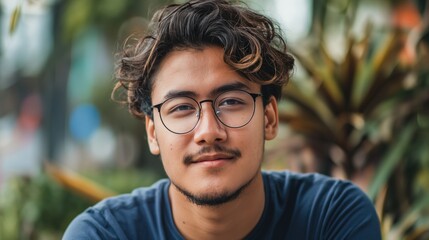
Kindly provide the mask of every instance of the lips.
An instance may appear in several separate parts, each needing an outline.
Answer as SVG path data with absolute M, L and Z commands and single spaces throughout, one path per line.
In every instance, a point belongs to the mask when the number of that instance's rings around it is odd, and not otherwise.
M 208 162 L 226 160 L 233 160 L 235 157 L 231 155 L 227 154 L 221 154 L 218 153 L 214 154 L 204 154 L 199 156 L 190 163 L 197 163 Z
M 221 165 L 240 158 L 241 154 L 240 150 L 226 147 L 218 144 L 211 146 L 206 146 L 202 147 L 199 151 L 193 154 L 186 154 L 183 158 L 183 162 L 185 165 L 189 165 L 193 164 L 198 163 L 211 166 L 212 165 Z

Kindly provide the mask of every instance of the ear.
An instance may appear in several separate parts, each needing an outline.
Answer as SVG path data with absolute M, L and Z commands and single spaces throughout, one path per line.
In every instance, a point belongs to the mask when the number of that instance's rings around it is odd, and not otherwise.
M 272 95 L 268 103 L 265 107 L 265 114 L 264 112 L 265 118 L 265 140 L 271 140 L 275 138 L 277 136 L 279 119 L 278 116 L 278 109 L 277 100 Z
M 157 155 L 161 154 L 160 153 L 160 151 L 158 143 L 156 136 L 154 121 L 150 117 L 146 116 L 145 117 L 146 133 L 147 135 L 149 148 L 152 154 Z

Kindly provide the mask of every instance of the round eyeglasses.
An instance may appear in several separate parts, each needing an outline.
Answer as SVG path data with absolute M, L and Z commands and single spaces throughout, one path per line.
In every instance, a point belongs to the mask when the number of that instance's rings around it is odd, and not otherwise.
M 248 124 L 253 117 L 255 110 L 255 102 L 257 97 L 262 96 L 260 93 L 252 93 L 242 90 L 230 90 L 222 93 L 212 100 L 209 99 L 198 101 L 191 97 L 186 96 L 182 96 L 170 98 L 159 104 L 154 105 L 150 108 L 157 108 L 160 115 L 160 118 L 164 126 L 170 131 L 176 134 L 185 134 L 191 132 L 197 125 L 201 115 L 202 103 L 210 101 L 216 117 L 222 124 L 230 128 L 239 128 Z

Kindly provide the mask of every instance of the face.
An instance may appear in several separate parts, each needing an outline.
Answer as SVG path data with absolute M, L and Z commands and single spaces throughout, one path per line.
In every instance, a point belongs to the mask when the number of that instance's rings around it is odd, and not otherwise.
M 274 138 L 277 132 L 277 104 L 274 97 L 264 109 L 261 97 L 256 97 L 255 112 L 251 121 L 246 125 L 240 128 L 230 128 L 222 124 L 216 117 L 210 102 L 203 102 L 199 121 L 193 130 L 185 134 L 176 134 L 169 131 L 162 123 L 158 110 L 154 109 L 153 121 L 146 116 L 146 127 L 150 149 L 153 154 L 160 154 L 164 168 L 174 187 L 187 195 L 198 199 L 215 200 L 221 198 L 226 199 L 239 195 L 239 191 L 250 185 L 252 181 L 260 172 L 260 168 L 263 156 L 264 141 Z M 226 89 L 235 89 L 244 90 L 251 93 L 260 93 L 261 85 L 249 81 L 233 70 L 223 61 L 223 49 L 216 47 L 206 47 L 201 50 L 190 49 L 173 51 L 164 58 L 155 77 L 151 96 L 153 104 L 161 103 L 173 95 L 189 96 L 199 101 L 215 98 Z

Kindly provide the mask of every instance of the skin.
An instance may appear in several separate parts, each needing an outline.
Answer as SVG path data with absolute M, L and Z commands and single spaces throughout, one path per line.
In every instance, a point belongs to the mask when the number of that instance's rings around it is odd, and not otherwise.
M 172 183 L 169 192 L 174 220 L 177 227 L 186 239 L 236 239 L 245 237 L 255 226 L 262 214 L 264 206 L 264 187 L 260 167 L 263 159 L 264 145 L 265 140 L 271 140 L 277 135 L 278 123 L 277 102 L 273 96 L 264 108 L 261 97 L 257 97 L 256 102 L 256 109 L 252 120 L 245 126 L 241 128 L 229 128 L 221 124 L 215 116 L 210 103 L 202 103 L 202 115 L 198 124 L 194 130 L 186 134 L 181 135 L 175 134 L 166 129 L 160 119 L 158 111 L 154 111 L 153 120 L 146 116 L 146 129 L 150 149 L 153 154 L 160 154 L 164 168 Z M 152 103 L 157 104 L 163 102 L 169 93 L 187 91 L 198 101 L 214 98 L 213 90 L 233 85 L 252 93 L 260 93 L 261 86 L 246 79 L 230 68 L 223 60 L 223 48 L 208 46 L 202 49 L 189 49 L 172 51 L 164 58 L 154 79 L 155 83 L 152 92 Z M 190 201 L 179 188 L 199 197 L 215 198 L 221 195 L 230 195 L 238 190 L 242 189 L 237 198 L 216 206 L 198 205 Z M 215 151 L 214 145 L 240 152 L 239 157 L 226 151 Z M 185 156 L 192 156 L 192 163 L 185 161 Z M 207 150 L 201 154 L 201 149 Z

